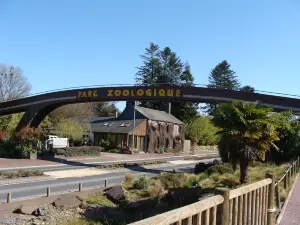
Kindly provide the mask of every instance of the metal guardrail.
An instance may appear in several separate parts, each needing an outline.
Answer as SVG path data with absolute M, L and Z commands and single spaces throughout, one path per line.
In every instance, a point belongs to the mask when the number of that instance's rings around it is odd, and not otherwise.
M 55 92 L 64 91 L 69 91 L 78 89 L 93 88 L 115 87 L 119 87 L 134 86 L 144 86 L 146 85 L 134 84 L 109 84 L 105 85 L 94 85 L 82 86 L 72 87 L 57 89 L 41 92 L 33 93 L 29 95 L 19 98 L 17 99 L 22 99 L 26 98 L 40 95 L 45 94 L 50 94 Z M 283 93 L 266 91 L 257 90 L 256 89 L 254 93 L 261 94 L 267 94 L 285 97 L 290 97 L 299 98 L 300 100 L 300 95 L 287 94 Z M 194 84 L 193 87 L 201 87 L 208 88 L 208 85 L 206 84 Z M 227 88 L 221 86 L 217 89 L 225 89 Z M 169 85 L 171 84 L 163 83 L 159 85 Z M 6 102 L 8 101 L 4 101 L 2 102 Z M 8 100 L 11 101 L 13 100 Z

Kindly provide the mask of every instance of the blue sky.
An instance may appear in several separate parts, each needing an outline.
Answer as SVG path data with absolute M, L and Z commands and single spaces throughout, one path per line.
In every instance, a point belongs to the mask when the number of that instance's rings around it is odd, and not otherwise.
M 152 42 L 156 43 L 163 47 L 168 46 L 184 60 L 189 62 L 197 84 L 207 84 L 209 72 L 216 64 L 225 59 L 231 64 L 232 68 L 237 74 L 242 84 L 254 85 L 255 89 L 293 94 L 299 94 L 300 78 L 299 74 L 300 56 L 300 0 L 254 0 L 250 1 L 226 0 L 213 1 L 189 0 L 184 1 L 174 0 L 130 0 L 126 1 L 118 0 L 103 1 L 95 0 L 76 1 L 72 0 L 29 0 L 25 1 L 17 0 L 0 0 L 0 26 L 1 30 L 0 41 L 0 63 L 10 64 L 21 67 L 33 86 L 32 93 L 62 88 L 90 85 L 115 84 L 133 84 L 137 66 L 142 65 L 139 55 L 144 53 L 144 49 Z

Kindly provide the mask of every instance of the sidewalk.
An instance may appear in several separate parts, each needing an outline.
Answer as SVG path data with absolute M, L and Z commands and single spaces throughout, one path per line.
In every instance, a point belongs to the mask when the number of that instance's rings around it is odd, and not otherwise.
M 299 225 L 300 223 L 300 176 L 298 176 L 296 183 L 286 208 L 282 218 L 280 222 L 280 225 Z
M 90 156 L 76 157 L 71 157 L 65 158 L 66 162 L 57 162 L 45 160 L 35 159 L 12 159 L 0 158 L 0 170 L 5 168 L 13 168 L 11 169 L 17 168 L 32 167 L 34 170 L 34 167 L 45 167 L 60 166 L 65 165 L 69 162 L 74 162 L 78 163 L 82 162 L 87 164 L 103 162 L 119 162 L 129 160 L 156 159 L 158 160 L 162 158 L 171 157 L 176 157 L 175 153 L 157 154 L 153 153 L 149 153 L 131 154 L 133 155 L 125 154 L 120 154 L 114 153 L 102 152 L 100 156 L 94 157 Z M 198 155 L 205 154 L 213 154 L 218 152 L 208 151 L 198 151 L 194 154 Z M 186 156 L 190 156 L 190 153 L 181 153 L 178 157 Z

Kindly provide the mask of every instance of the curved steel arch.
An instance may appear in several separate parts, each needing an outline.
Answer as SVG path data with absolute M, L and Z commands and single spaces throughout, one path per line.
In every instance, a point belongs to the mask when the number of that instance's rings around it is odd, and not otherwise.
M 166 85 L 151 87 L 139 86 L 129 86 L 89 88 L 84 88 L 47 93 L 11 101 L 0 103 L 0 115 L 6 115 L 21 112 L 25 112 L 25 113 L 19 124 L 18 128 L 28 125 L 37 127 L 45 117 L 45 116 L 58 107 L 68 104 L 82 102 L 105 101 L 125 101 L 130 100 L 143 101 L 159 101 L 182 102 L 186 101 L 204 103 L 219 103 L 230 102 L 234 100 L 253 102 L 258 101 L 262 104 L 271 107 L 275 110 L 287 110 L 300 111 L 300 99 L 287 97 L 277 96 L 265 94 L 235 91 L 224 89 L 219 89 L 199 87 L 186 87 Z

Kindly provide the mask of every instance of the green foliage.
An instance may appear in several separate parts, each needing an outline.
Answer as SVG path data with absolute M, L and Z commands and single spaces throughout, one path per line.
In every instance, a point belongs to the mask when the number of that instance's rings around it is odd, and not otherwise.
M 102 148 L 99 146 L 83 146 L 79 147 L 71 147 L 59 149 L 56 149 L 54 150 L 55 154 L 59 155 L 63 155 L 66 157 L 84 156 L 99 156 L 101 152 Z
M 176 188 L 183 187 L 186 182 L 186 178 L 185 174 L 179 173 L 174 173 L 162 172 L 158 177 L 158 178 L 161 182 L 165 189 Z
M 110 149 L 109 152 L 112 153 L 121 153 L 121 150 L 119 149 Z
M 153 183 L 151 179 L 147 178 L 147 176 L 145 175 L 140 176 L 137 180 L 134 180 L 133 184 L 133 188 L 136 189 L 148 189 L 151 185 Z
M 8 115 L 2 116 L 0 116 L 0 130 L 2 130 L 8 132 L 9 136 L 12 136 L 17 126 L 23 115 L 23 113 L 19 113 L 15 114 Z
M 104 148 L 105 152 L 106 151 L 110 148 L 111 144 L 108 140 L 101 139 L 99 145 Z
M 137 68 L 138 70 L 136 74 L 136 84 L 144 86 L 153 86 L 167 83 L 180 86 L 193 86 L 194 79 L 191 72 L 190 66 L 188 63 L 184 64 L 174 51 L 173 51 L 168 47 L 166 47 L 162 50 L 160 50 L 159 46 L 151 42 L 149 48 L 146 48 L 145 54 L 140 56 L 143 61 L 143 65 Z M 182 103 L 173 102 L 171 108 L 171 113 L 180 120 L 185 121 L 192 117 L 197 115 L 198 104 L 186 102 Z M 160 110 L 164 107 L 165 103 L 160 103 L 152 101 L 144 101 L 140 103 L 141 106 Z
M 223 163 L 221 164 L 217 164 L 212 166 L 208 168 L 206 172 L 207 172 L 209 176 L 210 175 L 214 173 L 218 173 L 221 174 L 229 173 L 233 174 L 234 172 L 232 168 L 231 164 L 227 163 Z
M 115 117 L 116 115 L 117 114 L 115 113 L 120 114 L 120 112 L 115 103 L 111 102 L 95 102 L 97 103 L 93 103 L 93 110 L 96 115 L 100 117 Z
M 212 124 L 210 117 L 201 116 L 200 117 L 196 117 L 191 119 L 187 122 L 186 129 L 186 136 L 189 140 L 193 137 L 195 137 L 198 144 L 201 145 L 213 145 L 217 144 L 218 139 L 218 135 L 215 133 L 217 133 L 219 129 Z
M 207 169 L 215 165 L 221 164 L 219 163 L 221 162 L 217 160 L 213 160 L 215 161 L 204 163 L 205 162 L 200 162 L 195 165 L 194 173 L 197 174 L 207 171 Z
M 220 154 L 225 160 L 228 157 L 235 170 L 238 160 L 240 162 L 241 178 L 241 183 L 245 183 L 247 179 L 248 161 L 254 158 L 258 158 L 261 160 L 265 160 L 266 152 L 272 147 L 276 148 L 275 141 L 279 140 L 277 129 L 277 124 L 272 119 L 272 114 L 270 113 L 272 109 L 260 107 L 257 103 L 244 103 L 235 101 L 229 104 L 221 104 L 218 108 L 213 119 L 215 125 L 222 129 L 220 132 L 221 137 L 219 143 Z
M 296 158 L 296 157 L 300 156 L 300 123 L 296 115 L 291 112 L 283 112 L 281 113 L 274 113 L 272 118 L 277 125 L 278 123 L 279 140 L 275 142 L 277 147 L 280 148 L 278 152 L 276 148 L 271 148 L 270 160 L 278 164 L 284 163 Z
M 88 198 L 86 201 L 88 204 L 97 204 L 102 205 L 108 207 L 116 207 L 118 206 L 111 201 L 101 192 L 99 193 L 97 193 L 90 196 Z
M 255 92 L 255 88 L 249 85 L 245 85 L 247 86 L 242 86 L 244 87 L 240 88 L 240 91 L 254 93 Z
M 69 138 L 71 140 L 77 140 L 81 142 L 82 138 L 85 133 L 86 132 L 90 130 L 90 126 L 89 123 L 79 123 L 76 121 L 69 119 L 61 119 L 59 123 L 56 125 L 56 129 L 58 134 L 58 136 L 63 137 Z
M 31 171 L 27 170 L 19 170 L 16 172 L 1 172 L 0 170 L 0 178 L 4 179 L 6 178 L 10 179 L 12 178 L 27 177 L 40 176 L 44 175 L 43 172 L 36 170 Z
M 208 87 L 210 88 L 227 89 L 233 90 L 237 90 L 240 88 L 240 84 L 236 75 L 234 71 L 230 68 L 230 64 L 225 60 L 224 60 L 216 66 L 210 73 L 209 78 L 209 83 Z M 211 115 L 215 115 L 214 114 L 217 108 L 217 104 L 208 104 L 206 105 L 208 106 L 204 107 L 205 111 Z

